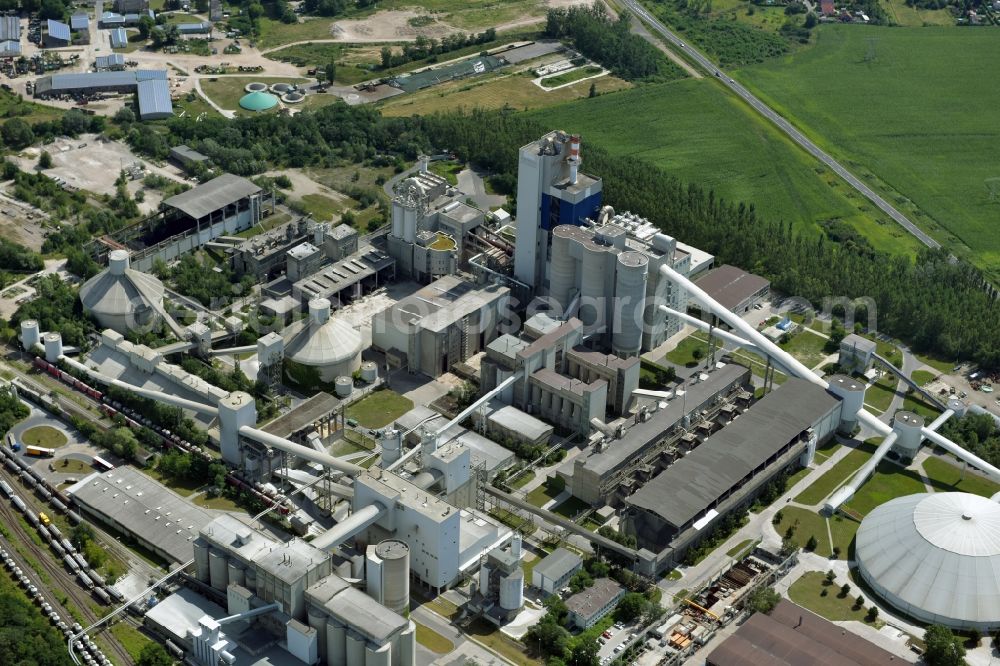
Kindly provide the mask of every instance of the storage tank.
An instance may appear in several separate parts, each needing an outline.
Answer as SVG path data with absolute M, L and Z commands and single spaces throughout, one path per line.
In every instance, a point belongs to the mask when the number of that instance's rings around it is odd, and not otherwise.
M 629 251 L 619 254 L 616 266 L 615 287 L 615 307 L 611 310 L 614 314 L 612 347 L 615 354 L 624 358 L 630 358 L 639 354 L 641 346 L 643 321 L 645 306 L 648 259 L 642 252 Z
M 220 591 L 225 591 L 228 584 L 227 556 L 223 551 L 213 548 L 209 551 L 210 584 L 213 588 Z
M 365 663 L 365 646 L 366 640 L 362 635 L 348 628 L 346 642 L 346 663 L 350 666 Z
M 101 327 L 112 329 L 123 334 L 130 331 L 150 326 L 159 316 L 162 306 L 164 291 L 163 285 L 157 277 L 129 268 L 129 251 L 120 249 L 110 252 L 108 267 L 86 282 L 80 289 L 79 296 L 85 312 L 94 316 Z
M 849 376 L 837 374 L 828 378 L 829 386 L 828 390 L 842 400 L 841 421 L 837 431 L 844 433 L 850 433 L 857 427 L 858 421 L 857 413 L 864 407 L 865 393 L 867 386 L 863 383 Z
M 379 647 L 373 645 L 365 648 L 365 659 L 364 666 L 390 666 L 391 658 L 391 643 L 387 643 Z
M 228 580 L 229 584 L 233 584 L 241 586 L 245 586 L 245 569 L 240 563 L 235 560 L 228 561 Z
M 600 326 L 605 323 L 604 318 L 606 304 L 605 299 L 611 295 L 606 293 L 606 249 L 592 240 L 588 240 L 582 243 L 583 251 L 581 267 L 581 307 L 578 316 L 586 327 Z
M 313 387 L 320 383 L 331 383 L 339 376 L 350 376 L 360 367 L 363 344 L 361 333 L 343 320 L 331 316 L 329 299 L 322 298 L 309 301 L 309 318 L 294 323 L 286 329 L 285 370 L 291 380 L 303 387 Z
M 415 664 L 415 631 L 416 629 L 414 621 L 410 621 L 409 626 L 401 634 L 397 645 L 399 652 L 399 664 Z
M 374 383 L 378 377 L 378 367 L 375 362 L 367 361 L 361 364 L 360 369 L 360 376 L 363 381 L 369 384 Z
M 395 430 L 383 430 L 379 439 L 379 443 L 381 452 L 381 459 L 383 467 L 396 461 L 401 457 L 401 431 Z
M 892 426 L 897 435 L 897 439 L 892 449 L 905 459 L 912 460 L 919 449 L 922 439 L 921 429 L 925 426 L 924 418 L 910 411 L 900 411 L 895 414 Z
M 326 629 L 326 614 L 319 609 L 310 607 L 307 613 L 307 618 L 308 626 L 312 628 L 316 633 L 319 662 L 321 664 L 325 663 L 326 657 L 327 638 Z
M 510 574 L 502 578 L 500 582 L 499 601 L 501 609 L 508 611 L 515 611 L 521 608 L 523 604 L 523 595 L 524 575 L 522 569 L 518 568 Z
M 381 542 L 376 546 L 375 553 L 383 562 L 381 569 L 382 575 L 382 605 L 397 613 L 404 615 L 409 607 L 409 581 L 410 559 L 409 547 L 405 542 L 395 539 L 388 539 Z
M 327 644 L 327 666 L 346 666 L 346 628 L 337 621 L 332 618 L 328 618 L 326 626 Z
M 36 345 L 41 344 L 41 335 L 38 322 L 32 319 L 21 321 L 21 333 L 20 338 L 22 345 L 25 350 L 30 350 Z
M 353 391 L 353 379 L 348 376 L 338 376 L 335 381 L 335 392 L 337 396 L 342 398 L 350 396 Z
M 961 400 L 956 398 L 952 398 L 947 401 L 947 408 L 954 412 L 955 417 L 960 418 L 965 415 L 968 408 L 966 404 Z
M 206 584 L 210 583 L 209 555 L 209 545 L 200 540 L 196 540 L 193 547 L 194 553 L 196 571 L 195 576 L 198 581 Z
M 550 296 L 558 302 L 564 312 L 570 301 L 569 295 L 576 287 L 577 281 L 576 276 L 577 262 L 570 253 L 570 237 L 576 232 L 576 228 L 571 225 L 559 225 L 552 231 L 550 273 Z
M 61 334 L 55 332 L 45 333 L 44 340 L 44 346 L 45 360 L 51 363 L 56 363 L 63 354 L 63 346 Z

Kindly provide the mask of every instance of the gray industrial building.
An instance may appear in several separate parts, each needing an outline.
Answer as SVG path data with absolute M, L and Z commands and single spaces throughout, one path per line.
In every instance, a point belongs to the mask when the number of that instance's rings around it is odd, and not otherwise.
M 484 348 L 495 338 L 503 315 L 508 311 L 509 288 L 492 285 L 480 288 L 454 276 L 445 276 L 374 316 L 372 320 L 373 347 L 386 353 L 390 367 L 402 367 L 413 373 L 422 373 L 434 378 L 448 371 L 454 364 L 464 361 Z
M 599 444 L 574 460 L 568 485 L 574 496 L 592 505 L 608 504 L 617 506 L 647 480 L 707 435 L 710 428 L 698 428 L 698 424 L 715 424 L 718 420 L 729 421 L 752 400 L 750 369 L 737 364 L 729 363 L 696 376 L 678 387 L 674 398 L 665 401 L 649 400 L 650 408 L 640 409 L 640 414 L 621 423 L 614 423 L 616 438 Z
M 673 566 L 689 548 L 710 532 L 718 517 L 750 504 L 765 484 L 786 469 L 806 464 L 819 444 L 832 436 L 840 422 L 840 401 L 824 389 L 806 380 L 791 378 L 754 404 L 744 413 L 673 463 L 625 500 L 626 506 L 622 520 L 623 532 L 636 536 L 640 547 L 662 554 L 658 569 Z
M 205 164 L 209 162 L 209 158 L 205 155 L 185 145 L 178 145 L 170 149 L 169 158 L 181 167 L 188 167 L 197 164 Z
M 139 117 L 144 120 L 169 117 L 173 112 L 166 70 L 135 70 L 127 71 L 93 72 L 58 74 L 39 77 L 35 83 L 34 96 L 40 98 L 89 95 L 101 93 L 138 93 Z
M 44 46 L 48 48 L 56 48 L 69 46 L 71 42 L 71 31 L 69 25 L 60 21 L 48 19 L 46 25 L 46 32 L 44 38 Z
M 439 444 L 443 445 L 452 442 L 459 443 L 469 449 L 471 457 L 470 464 L 472 468 L 481 468 L 489 481 L 499 472 L 512 466 L 516 459 L 515 454 L 494 441 L 456 424 L 440 435 Z M 412 446 L 420 441 L 418 427 L 422 425 L 429 431 L 435 431 L 447 423 L 447 419 L 425 406 L 419 405 L 397 419 L 394 423 L 396 429 L 406 432 L 411 431 L 406 440 Z
M 114 54 L 99 56 L 95 59 L 95 71 L 113 71 L 124 70 L 126 62 L 123 54 L 114 53 Z
M 564 587 L 576 572 L 582 569 L 583 562 L 580 556 L 564 548 L 560 547 L 554 550 L 535 565 L 532 570 L 532 586 L 547 594 L 556 594 Z
M 838 364 L 842 372 L 849 373 L 864 373 L 871 367 L 874 357 L 877 352 L 877 344 L 873 341 L 856 334 L 852 333 L 842 339 L 839 346 Z
M 123 49 L 128 47 L 128 40 L 126 30 L 122 27 L 117 27 L 109 30 L 109 41 L 112 49 Z
M 300 258 L 308 264 L 311 258 L 299 250 L 293 258 L 289 253 L 296 247 L 306 244 L 314 246 L 320 253 L 311 260 L 328 260 L 338 261 L 358 251 L 358 232 L 348 225 L 343 224 L 330 228 L 329 223 L 318 223 L 304 216 L 241 241 L 232 248 L 231 265 L 238 275 L 253 275 L 258 281 L 265 282 L 283 271 L 289 282 L 295 282 L 316 270 L 302 270 L 298 265 Z M 178 158 L 196 162 L 198 154 L 184 146 L 180 146 L 173 150 L 185 149 L 184 153 L 178 153 Z M 322 297 L 329 298 L 326 294 L 312 294 L 305 300 Z
M 594 581 L 593 585 L 569 597 L 565 602 L 568 610 L 568 619 L 573 625 L 582 630 L 589 628 L 598 622 L 602 618 L 612 611 L 625 594 L 625 588 L 615 581 L 609 578 L 599 578 Z
M 0 17 L 0 41 L 20 41 L 20 19 L 16 16 L 4 16 Z
M 713 269 L 698 277 L 695 284 L 721 305 L 736 314 L 742 315 L 748 312 L 756 305 L 766 299 L 770 291 L 770 282 L 764 278 L 728 264 Z
M 192 545 L 202 528 L 212 521 L 212 515 L 132 467 L 123 466 L 108 472 L 91 474 L 67 489 L 67 493 L 84 516 L 134 539 L 147 549 L 168 561 L 180 563 L 191 560 Z

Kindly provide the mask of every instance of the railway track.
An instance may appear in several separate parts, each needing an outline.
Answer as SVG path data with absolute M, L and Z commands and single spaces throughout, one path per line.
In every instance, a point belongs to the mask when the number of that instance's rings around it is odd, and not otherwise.
M 38 574 L 13 547 L 8 549 L 12 558 L 19 561 L 21 568 L 32 578 L 36 579 L 38 588 L 45 591 L 47 601 L 53 606 L 61 609 L 61 616 L 72 623 L 73 617 L 54 595 L 55 590 L 61 590 L 73 604 L 88 625 L 102 616 L 92 610 L 91 604 L 95 602 L 89 591 L 80 586 L 74 574 L 67 571 L 61 561 L 54 561 L 52 551 L 46 546 L 40 546 L 33 540 L 28 528 L 19 519 L 23 516 L 6 501 L 0 501 L 0 520 L 7 526 L 18 545 L 24 548 L 40 566 L 46 576 L 50 579 L 49 583 L 42 582 Z M 109 630 L 104 637 L 111 649 L 111 654 L 106 655 L 117 666 L 132 666 L 134 662 L 129 654 Z M 34 501 L 32 489 L 9 477 L 12 485 L 23 499 L 30 497 Z

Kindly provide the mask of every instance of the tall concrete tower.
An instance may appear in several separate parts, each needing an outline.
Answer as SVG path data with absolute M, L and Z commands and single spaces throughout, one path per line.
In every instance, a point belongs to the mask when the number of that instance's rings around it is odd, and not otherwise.
M 584 218 L 596 218 L 601 204 L 602 183 L 600 179 L 579 172 L 581 163 L 580 138 L 560 131 L 552 131 L 541 138 L 521 148 L 519 152 L 515 262 L 515 277 L 520 281 L 535 287 L 537 293 L 547 293 L 548 277 L 546 273 L 549 245 L 549 231 L 561 224 L 582 225 Z

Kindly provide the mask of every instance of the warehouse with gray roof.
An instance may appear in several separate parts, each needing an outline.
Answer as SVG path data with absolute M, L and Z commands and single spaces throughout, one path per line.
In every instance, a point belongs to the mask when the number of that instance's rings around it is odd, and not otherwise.
M 102 93 L 125 93 L 138 92 L 139 116 L 142 120 L 163 118 L 172 115 L 172 107 L 166 70 L 136 70 L 134 71 L 115 71 L 56 74 L 40 77 L 36 80 L 34 96 L 38 98 L 46 98 L 64 96 L 81 97 Z
M 720 516 L 749 504 L 768 482 L 784 470 L 801 464 L 817 445 L 832 436 L 840 421 L 840 401 L 824 389 L 806 380 L 791 378 L 753 405 L 744 413 L 672 464 L 625 500 L 626 506 L 622 520 L 624 532 L 636 537 L 640 546 L 653 552 L 670 551 L 659 566 L 673 566 L 685 550 L 710 533 Z

